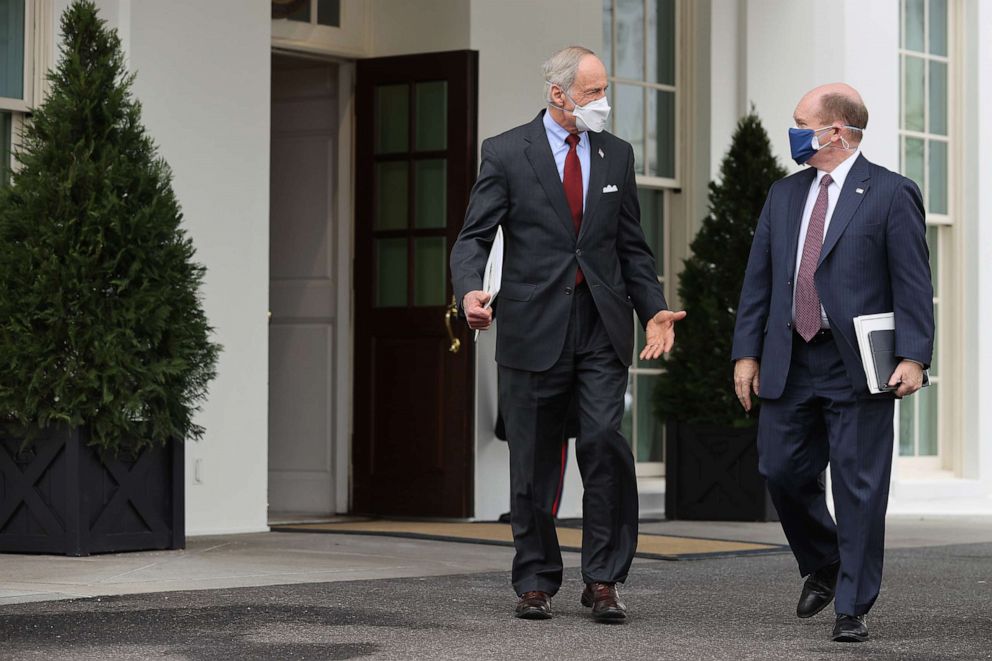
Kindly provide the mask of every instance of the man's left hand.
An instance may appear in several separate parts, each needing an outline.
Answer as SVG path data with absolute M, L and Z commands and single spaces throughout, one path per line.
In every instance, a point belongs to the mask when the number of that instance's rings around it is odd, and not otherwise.
M 645 331 L 646 339 L 646 345 L 640 354 L 640 360 L 651 360 L 660 357 L 662 353 L 666 353 L 670 351 L 674 344 L 675 337 L 674 322 L 684 319 L 686 315 L 686 311 L 679 311 L 661 310 L 647 324 Z
M 888 386 L 899 386 L 894 392 L 899 397 L 905 397 L 914 393 L 922 387 L 923 379 L 923 369 L 921 365 L 915 362 L 908 360 L 903 360 L 899 364 L 888 381 Z

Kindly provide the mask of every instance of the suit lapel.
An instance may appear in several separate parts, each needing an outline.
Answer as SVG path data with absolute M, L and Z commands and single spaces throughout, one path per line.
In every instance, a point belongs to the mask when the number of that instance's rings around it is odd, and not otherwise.
M 818 267 L 837 243 L 841 235 L 851 221 L 854 215 L 864 198 L 869 186 L 870 174 L 867 161 L 863 155 L 859 155 L 846 178 L 835 209 L 831 217 L 818 262 Z
M 525 149 L 525 154 L 533 169 L 542 188 L 555 209 L 559 218 L 569 233 L 574 235 L 574 226 L 565 193 L 549 143 L 543 121 L 543 111 L 531 123 L 526 138 L 529 143 Z
M 603 135 L 589 131 L 587 135 L 590 141 L 590 168 L 588 188 L 586 192 L 583 219 L 578 235 L 580 239 L 587 231 L 587 227 L 602 196 L 602 191 L 606 176 L 607 156 L 609 156 L 603 148 Z
M 786 257 L 788 266 L 789 280 L 791 281 L 795 273 L 799 237 L 804 209 L 812 182 L 816 175 L 816 170 L 810 167 L 802 175 L 797 177 L 791 192 L 789 201 L 788 230 L 788 250 Z

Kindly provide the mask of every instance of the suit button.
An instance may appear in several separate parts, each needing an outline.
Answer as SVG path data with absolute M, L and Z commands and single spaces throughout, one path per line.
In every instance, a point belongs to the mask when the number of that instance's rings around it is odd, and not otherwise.
M 582 252 L 582 250 L 581 249 L 577 249 L 575 252 L 576 256 L 581 256 Z
M 787 282 L 787 286 L 792 286 L 792 281 L 790 280 L 788 281 Z
M 570 295 L 574 292 L 573 291 L 571 287 L 566 287 L 564 291 L 564 292 L 566 295 Z
M 792 324 L 791 322 L 787 322 L 787 328 L 791 329 L 792 328 Z

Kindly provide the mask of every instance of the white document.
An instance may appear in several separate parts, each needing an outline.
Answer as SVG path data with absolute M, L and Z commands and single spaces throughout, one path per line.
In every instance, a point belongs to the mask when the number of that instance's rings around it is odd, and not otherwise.
M 499 292 L 501 284 L 504 248 L 504 244 L 502 228 L 498 227 L 491 247 L 484 273 L 483 282 L 483 291 L 491 296 L 484 307 L 490 309 L 494 301 Z M 475 333 L 475 339 L 477 342 L 479 335 L 478 329 Z
M 882 314 L 862 315 L 854 318 L 853 320 L 860 353 L 867 380 L 869 391 L 874 394 L 884 392 L 880 387 L 878 381 L 869 339 L 869 333 L 878 330 L 894 330 L 894 313 L 880 313 Z

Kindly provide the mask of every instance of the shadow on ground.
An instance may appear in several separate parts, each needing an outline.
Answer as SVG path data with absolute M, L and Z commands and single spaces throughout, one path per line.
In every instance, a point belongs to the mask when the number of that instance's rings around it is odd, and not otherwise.
M 842 645 L 828 641 L 833 618 L 827 611 L 809 621 L 800 621 L 792 614 L 801 583 L 791 556 L 774 556 L 637 564 L 623 594 L 633 614 L 629 625 L 605 626 L 594 624 L 577 601 L 582 587 L 576 570 L 570 570 L 566 583 L 553 601 L 555 619 L 542 622 L 515 620 L 511 615 L 514 600 L 506 572 L 448 576 L 147 594 L 53 602 L 0 606 L 0 659 L 354 659 L 601 659 L 992 659 L 992 543 L 889 551 L 883 593 L 869 619 L 873 639 L 864 645 Z

